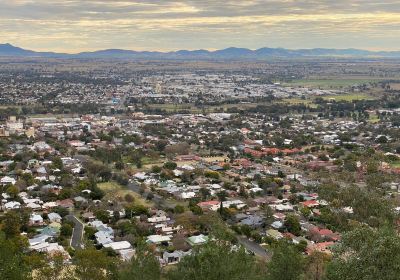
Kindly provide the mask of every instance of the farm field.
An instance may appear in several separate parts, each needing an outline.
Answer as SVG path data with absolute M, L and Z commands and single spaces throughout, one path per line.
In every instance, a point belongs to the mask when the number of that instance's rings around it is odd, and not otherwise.
M 315 88 L 328 89 L 340 89 L 351 86 L 356 85 L 367 84 L 373 82 L 377 82 L 385 79 L 382 78 L 372 77 L 348 78 L 344 77 L 325 78 L 317 78 L 294 80 L 283 85 L 290 86 L 298 86 Z

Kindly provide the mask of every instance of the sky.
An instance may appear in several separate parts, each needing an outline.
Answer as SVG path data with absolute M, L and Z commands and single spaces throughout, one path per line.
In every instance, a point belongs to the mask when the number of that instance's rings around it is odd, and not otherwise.
M 24 48 L 41 51 L 52 51 L 72 53 L 112 48 L 118 48 L 136 50 L 154 50 L 161 51 L 205 49 L 211 50 L 232 47 L 243 47 L 253 49 L 264 47 L 281 47 L 293 49 L 308 48 L 358 48 L 372 50 L 400 50 L 400 0 L 394 0 L 274 0 L 223 0 L 189 0 L 185 1 L 157 0 L 132 1 L 122 0 L 0 0 L 0 43 L 10 43 Z

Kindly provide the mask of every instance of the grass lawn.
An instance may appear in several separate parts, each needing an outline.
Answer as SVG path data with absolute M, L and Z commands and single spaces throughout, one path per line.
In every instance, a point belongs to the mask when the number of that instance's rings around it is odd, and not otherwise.
M 391 167 L 396 168 L 400 168 L 400 161 L 398 161 L 390 163 Z
M 132 195 L 135 199 L 135 202 L 137 202 L 148 207 L 152 207 L 154 204 L 150 201 L 144 199 L 137 193 L 128 189 L 125 187 L 115 182 L 106 182 L 102 183 L 98 183 L 97 186 L 106 193 L 105 198 L 108 199 L 116 199 L 114 198 L 124 199 L 125 195 L 128 194 Z
M 378 123 L 379 121 L 378 115 L 374 114 L 371 114 L 368 120 L 370 123 Z
M 349 102 L 355 100 L 372 100 L 376 99 L 376 97 L 369 95 L 365 93 L 351 93 L 349 94 L 331 95 L 323 96 L 322 98 L 326 100 L 333 99 L 336 101 L 347 101 Z

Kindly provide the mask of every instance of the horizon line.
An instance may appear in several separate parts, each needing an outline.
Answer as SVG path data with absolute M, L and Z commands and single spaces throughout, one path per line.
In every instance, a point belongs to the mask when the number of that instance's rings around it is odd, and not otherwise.
M 365 49 L 350 47 L 339 48 L 329 47 L 321 47 L 299 48 L 271 47 L 266 46 L 257 48 L 238 47 L 232 46 L 218 49 L 214 48 L 184 49 L 186 48 L 167 50 L 143 50 L 124 48 L 113 47 L 111 48 L 104 48 L 88 50 L 76 51 L 67 51 L 45 50 L 38 50 L 32 49 L 28 47 L 22 47 L 16 44 L 6 42 L 4 43 L 0 43 L 0 45 L 9 45 L 13 47 L 20 48 L 28 51 L 41 52 L 46 52 L 62 54 L 74 55 L 84 53 L 99 52 L 97 51 L 116 50 L 131 51 L 142 52 L 150 52 L 167 53 L 171 53 L 181 51 L 205 51 L 212 52 L 229 49 L 246 49 L 252 51 L 256 51 L 262 49 L 282 49 L 291 51 L 306 50 L 324 49 L 325 50 L 354 50 L 374 52 L 400 52 L 399 49 L 386 50 L 388 49 L 378 49 L 374 48 L 370 49 L 367 48 Z

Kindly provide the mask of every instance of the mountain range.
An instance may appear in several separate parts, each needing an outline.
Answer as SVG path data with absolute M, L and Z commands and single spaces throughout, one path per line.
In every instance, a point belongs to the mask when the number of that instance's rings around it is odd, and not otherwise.
M 0 44 L 0 57 L 35 57 L 58 58 L 100 58 L 104 59 L 109 58 L 134 59 L 190 59 L 197 60 L 226 59 L 238 59 L 259 60 L 269 58 L 286 58 L 309 57 L 343 57 L 366 58 L 380 57 L 385 58 L 400 58 L 400 51 L 371 51 L 356 49 L 327 49 L 323 48 L 305 49 L 299 49 L 295 50 L 282 48 L 262 48 L 255 50 L 244 48 L 237 48 L 233 47 L 214 51 L 202 50 L 181 50 L 172 52 L 142 51 L 138 51 L 118 49 L 109 49 L 90 52 L 83 52 L 75 54 L 48 52 L 38 52 L 17 47 L 7 43 L 5 44 Z

